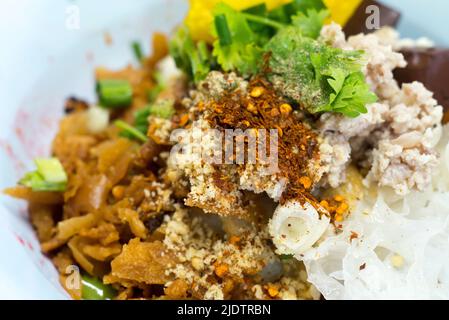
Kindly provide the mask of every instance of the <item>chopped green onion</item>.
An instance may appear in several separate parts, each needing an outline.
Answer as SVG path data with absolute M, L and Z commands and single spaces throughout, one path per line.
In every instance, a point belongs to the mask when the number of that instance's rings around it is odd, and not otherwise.
M 215 16 L 215 24 L 220 43 L 220 45 L 225 46 L 231 45 L 232 43 L 232 38 L 230 30 L 228 24 L 226 16 L 224 14 L 220 14 L 220 15 Z
M 139 110 L 135 113 L 134 118 L 134 128 L 146 136 L 146 135 L 148 131 L 149 124 L 148 123 L 148 118 L 150 115 L 150 110 L 149 106 Z M 123 130 L 120 134 L 120 135 L 129 139 L 136 139 L 136 135 L 135 135 L 133 130 L 131 131 L 127 130 Z
M 285 27 L 286 25 L 270 19 L 266 17 L 263 17 L 247 13 L 242 13 L 246 20 L 264 25 L 277 29 L 281 29 Z
M 178 29 L 178 30 L 170 42 L 170 54 L 174 59 L 178 68 L 184 71 L 196 83 L 204 79 L 209 74 L 210 70 L 214 67 L 215 61 L 214 59 L 208 59 L 204 62 L 201 56 L 204 56 L 204 52 L 200 53 L 197 51 L 206 49 L 209 50 L 205 44 L 200 44 L 201 48 L 194 42 L 187 27 L 185 26 Z M 224 23 L 222 21 L 218 23 Z
M 211 63 L 211 54 L 208 47 L 207 48 L 207 43 L 204 41 L 200 41 L 197 43 L 198 55 L 201 62 L 202 63 Z
M 118 120 L 114 122 L 115 126 L 116 126 L 124 131 L 123 132 L 126 136 L 127 137 L 134 138 L 142 142 L 147 142 L 148 139 L 146 135 L 136 128 L 121 120 Z
M 159 94 L 162 92 L 163 88 L 164 87 L 158 86 L 157 85 L 148 91 L 147 96 L 149 102 L 154 102 Z
M 49 182 L 58 183 L 67 182 L 67 176 L 61 163 L 58 158 L 43 159 L 45 158 L 38 158 L 34 160 L 36 164 L 38 172 L 42 175 L 45 180 Z
M 37 172 L 30 172 L 25 175 L 19 182 L 19 184 L 30 188 L 34 191 L 39 192 L 61 192 L 65 191 L 66 187 L 66 183 L 53 183 L 45 181 L 41 175 Z
M 108 80 L 102 80 L 98 81 L 97 86 L 97 92 L 101 106 L 108 108 L 120 108 L 129 106 L 131 104 L 132 100 L 133 93 L 131 85 L 128 80 L 122 80 L 110 79 Z
M 65 191 L 67 183 L 67 176 L 61 163 L 57 158 L 53 158 L 47 159 L 39 158 L 34 160 L 37 167 L 36 171 L 28 173 L 19 181 L 19 184 L 30 188 L 34 191 L 49 191 L 60 192 Z
M 142 62 L 144 58 L 144 57 L 141 45 L 139 42 L 135 41 L 132 43 L 132 47 L 135 57 L 139 63 L 143 63 Z
M 160 118 L 168 119 L 172 117 L 175 111 L 174 108 L 174 101 L 170 99 L 162 99 L 164 100 L 160 100 L 153 104 L 149 106 L 149 114 Z
M 154 102 L 159 94 L 165 89 L 166 85 L 160 72 L 155 72 L 154 76 L 153 76 L 156 83 L 156 84 L 153 88 L 148 91 L 148 99 L 150 103 Z
M 149 116 L 153 116 L 161 118 L 168 119 L 172 117 L 175 111 L 174 108 L 174 101 L 170 99 L 163 99 L 165 100 L 160 100 L 137 111 L 135 114 L 134 126 L 131 125 L 123 121 L 119 120 L 115 121 L 115 125 L 121 129 L 122 129 L 121 136 L 131 139 L 136 139 L 145 143 L 148 139 L 146 135 L 149 126 L 148 119 Z
M 117 293 L 111 286 L 103 284 L 99 279 L 86 275 L 82 275 L 81 279 L 82 287 L 81 292 L 82 290 L 82 298 L 86 300 L 110 300 L 115 297 Z
M 150 108 L 148 107 L 146 107 L 142 109 L 137 111 L 135 114 L 135 126 L 141 131 L 145 133 L 147 132 L 148 128 L 148 118 L 150 115 Z

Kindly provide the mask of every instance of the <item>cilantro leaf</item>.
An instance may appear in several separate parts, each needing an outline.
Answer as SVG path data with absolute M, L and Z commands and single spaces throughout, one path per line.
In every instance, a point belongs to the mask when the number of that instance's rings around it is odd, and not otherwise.
M 365 80 L 363 72 L 355 72 L 346 77 L 342 82 L 340 77 L 344 74 L 341 70 L 336 72 L 335 77 L 337 78 L 329 78 L 328 81 L 335 92 L 330 95 L 330 103 L 323 109 L 326 110 L 333 111 L 339 113 L 341 113 L 349 117 L 356 117 L 363 113 L 367 113 L 366 104 L 377 102 L 377 96 L 371 92 L 369 87 Z
M 171 50 L 179 67 L 187 71 L 196 82 L 204 78 L 210 70 L 217 67 L 225 72 L 236 71 L 243 77 L 248 77 L 261 71 L 263 58 L 266 53 L 270 54 L 268 78 L 283 95 L 292 100 L 311 113 L 328 112 L 335 112 L 354 117 L 366 112 L 366 104 L 374 102 L 377 98 L 370 90 L 361 71 L 363 59 L 363 51 L 346 51 L 332 47 L 318 39 L 325 20 L 329 14 L 322 0 L 294 0 L 269 12 L 265 4 L 258 5 L 240 12 L 224 3 L 216 4 L 214 11 L 214 23 L 212 32 L 216 39 L 214 43 L 211 58 L 207 46 L 203 43 L 194 44 L 187 31 L 181 27 L 172 43 Z
M 217 66 L 225 72 L 238 71 L 243 77 L 248 77 L 257 73 L 260 69 L 266 43 L 281 30 L 293 23 L 303 30 L 304 36 L 316 37 L 319 33 L 326 13 L 324 4 L 322 0 L 294 0 L 289 3 L 268 12 L 265 2 L 242 11 L 235 10 L 230 6 L 220 1 L 213 10 L 214 20 L 212 33 L 216 39 L 213 44 L 212 58 L 205 42 L 194 43 L 188 30 L 185 26 L 178 29 L 170 44 L 170 53 L 174 58 L 178 67 L 191 77 L 197 83 L 205 78 L 207 74 Z
M 257 45 L 257 36 L 251 29 L 248 22 L 243 13 L 235 10 L 222 2 L 216 6 L 214 11 L 215 17 L 214 29 L 213 32 L 218 38 L 213 45 L 213 54 L 224 71 L 228 72 L 233 70 L 237 70 L 244 76 L 248 76 L 257 72 L 262 56 L 263 52 L 262 48 Z
M 296 0 L 287 5 L 281 7 L 276 14 L 276 11 L 268 12 L 264 4 L 252 7 L 242 12 L 236 11 L 229 6 L 223 3 L 219 3 L 214 10 L 214 27 L 213 34 L 218 37 L 213 46 L 213 54 L 217 59 L 218 63 L 224 71 L 228 72 L 232 70 L 238 70 L 242 76 L 249 76 L 256 73 L 260 70 L 262 57 L 265 52 L 263 48 L 270 39 L 277 33 L 288 27 L 287 24 L 292 24 L 298 28 L 304 36 L 316 38 L 319 34 L 325 19 L 328 15 L 328 11 L 322 9 L 326 7 L 321 0 Z
M 271 53 L 269 65 L 271 70 L 267 75 L 269 79 L 284 96 L 298 103 L 300 107 L 313 114 L 321 112 L 334 112 L 341 113 L 347 116 L 354 117 L 367 112 L 365 105 L 376 101 L 376 97 L 369 89 L 361 72 L 363 56 L 361 51 L 346 51 L 332 47 L 319 40 L 315 40 L 302 34 L 302 30 L 297 26 L 286 27 L 273 37 L 265 49 Z
M 282 6 L 276 8 L 269 12 L 268 15 L 269 18 L 282 23 L 286 24 L 290 24 L 292 21 L 292 17 L 300 13 L 307 13 L 308 10 L 315 10 L 318 12 L 327 8 L 322 0 L 294 0 Z
M 329 15 L 329 10 L 322 10 L 318 11 L 314 9 L 309 9 L 306 13 L 300 12 L 296 15 L 292 17 L 292 24 L 298 27 L 301 32 L 303 36 L 309 37 L 315 39 L 319 36 L 325 20 Z
M 346 74 L 342 69 L 338 68 L 334 68 L 332 73 L 329 75 L 330 77 L 327 81 L 332 88 L 335 92 L 330 95 L 330 103 L 334 102 L 337 96 L 337 93 L 340 92 L 343 87 L 346 78 Z

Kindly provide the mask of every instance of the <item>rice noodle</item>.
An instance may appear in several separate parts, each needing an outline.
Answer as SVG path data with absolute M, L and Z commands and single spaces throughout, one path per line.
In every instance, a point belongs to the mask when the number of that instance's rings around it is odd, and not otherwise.
M 327 299 L 449 299 L 449 127 L 445 126 L 442 140 L 437 149 L 441 155 L 439 167 L 433 178 L 433 186 L 422 192 L 414 192 L 402 198 L 396 195 L 389 189 L 379 190 L 372 195 L 372 190 L 367 190 L 366 195 L 342 226 L 343 233 L 325 238 L 316 248 L 309 251 L 304 258 L 309 279 Z

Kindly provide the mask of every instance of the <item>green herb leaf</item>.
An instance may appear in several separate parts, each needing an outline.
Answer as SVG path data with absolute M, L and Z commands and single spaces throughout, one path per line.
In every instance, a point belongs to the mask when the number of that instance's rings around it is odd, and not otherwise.
M 67 182 L 67 176 L 61 163 L 58 158 L 48 158 L 50 159 L 42 158 L 38 158 L 34 160 L 37 167 L 37 171 L 41 174 L 46 181 L 54 183 L 63 183 Z
M 132 100 L 133 93 L 131 85 L 128 80 L 122 80 L 110 79 L 108 80 L 101 80 L 97 82 L 97 94 L 99 98 L 100 106 L 108 108 L 120 108 L 127 107 L 131 104 Z
M 270 26 L 266 24 L 260 23 L 260 21 L 252 21 L 251 19 L 247 19 L 249 25 L 251 29 L 257 36 L 258 44 L 261 46 L 265 45 L 274 35 L 277 31 L 277 29 Z M 282 23 L 282 21 L 279 21 L 270 17 L 266 4 L 263 3 L 258 5 L 254 6 L 242 11 L 246 17 L 250 16 L 254 17 L 255 16 L 263 18 L 262 22 L 263 21 L 267 21 L 268 19 L 275 22 Z
M 99 279 L 85 274 L 81 275 L 81 280 L 82 288 L 81 286 L 82 299 L 87 300 L 110 300 L 114 298 L 117 294 L 116 290 L 114 290 L 111 286 L 103 284 Z
M 224 14 L 220 14 L 220 15 L 215 16 L 215 26 L 216 30 L 219 40 L 220 45 L 225 46 L 231 45 L 232 43 L 232 39 L 227 20 L 226 16 Z
M 329 78 L 328 81 L 335 92 L 330 95 L 330 104 L 323 108 L 324 111 L 331 111 L 343 114 L 348 117 L 356 117 L 367 112 L 366 105 L 377 101 L 377 96 L 371 92 L 369 87 L 365 80 L 363 72 L 355 72 L 346 77 L 342 83 L 341 78 L 343 74 L 341 70 L 336 73 L 335 78 Z
M 135 113 L 135 127 L 139 129 L 142 133 L 146 134 L 148 130 L 148 118 L 150 115 L 150 107 L 147 106 L 139 110 Z
M 269 18 L 285 24 L 290 24 L 292 21 L 292 17 L 296 15 L 301 12 L 305 13 L 309 10 L 315 10 L 318 12 L 327 8 L 326 7 L 322 0 L 294 0 L 294 1 L 274 9 L 268 15 Z
M 118 120 L 113 123 L 119 128 L 123 130 L 121 134 L 126 137 L 132 139 L 136 139 L 142 142 L 146 142 L 148 140 L 147 136 L 138 129 L 125 122 L 121 120 Z
M 210 54 L 209 49 L 204 41 L 201 41 L 196 44 L 196 47 L 194 51 L 192 51 L 190 58 L 191 62 L 191 66 L 193 78 L 195 83 L 197 83 L 205 78 L 209 73 L 211 69 Z
M 147 96 L 148 100 L 150 103 L 154 102 L 157 98 L 158 95 L 166 88 L 166 84 L 164 81 L 160 72 L 155 72 L 153 76 L 154 79 L 156 83 L 154 87 L 148 91 Z
M 215 7 L 214 12 L 215 17 L 221 17 L 215 20 L 215 24 L 213 32 L 219 37 L 214 43 L 213 54 L 224 71 L 238 70 L 242 75 L 247 76 L 257 72 L 262 56 L 263 52 L 261 48 L 256 45 L 257 37 L 251 29 L 244 13 L 236 11 L 224 3 L 220 3 Z M 229 32 L 223 33 L 223 27 L 225 24 Z M 222 37 L 226 34 L 226 37 L 230 36 L 230 40 Z
M 178 68 L 184 71 L 196 83 L 204 79 L 210 71 L 212 63 L 210 58 L 211 56 L 208 48 L 205 42 L 194 43 L 186 26 L 184 26 L 179 28 L 170 43 L 170 54 L 174 59 Z
M 19 184 L 26 186 L 30 188 L 34 191 L 49 191 L 60 192 L 65 191 L 68 179 L 63 167 L 59 160 L 56 158 L 45 159 L 43 158 L 39 158 L 34 160 L 37 167 L 36 171 L 28 173 L 19 181 Z
M 293 16 L 297 16 L 296 23 L 302 27 L 305 35 L 316 37 L 320 30 L 320 25 L 323 19 L 325 6 L 322 0 L 294 0 L 289 3 L 268 12 L 265 2 L 242 11 L 235 10 L 230 6 L 222 2 L 218 3 L 214 9 L 214 22 L 212 32 L 217 38 L 213 45 L 212 58 L 205 43 L 194 44 L 186 27 L 179 28 L 172 40 L 170 46 L 170 51 L 176 62 L 177 66 L 193 79 L 196 84 L 205 78 L 210 71 L 215 69 L 217 65 L 225 72 L 236 71 L 244 77 L 248 77 L 259 72 L 263 59 L 264 47 L 271 38 L 279 31 L 292 24 Z M 208 50 L 200 50 L 204 47 Z
M 140 43 L 136 41 L 135 40 L 132 44 L 133 53 L 134 53 L 136 60 L 140 63 L 142 63 L 144 58 L 143 51 Z
M 303 36 L 309 37 L 315 39 L 319 36 L 325 20 L 329 15 L 329 10 L 323 10 L 317 11 L 314 9 L 308 9 L 306 13 L 300 12 L 292 18 L 293 25 L 297 26 L 301 32 Z
M 363 59 L 363 53 L 359 51 L 346 51 L 329 46 L 321 41 L 302 35 L 302 29 L 297 26 L 290 26 L 279 32 L 269 43 L 266 49 L 271 52 L 270 65 L 270 71 L 268 77 L 279 91 L 311 113 L 328 112 L 334 112 L 341 113 L 347 116 L 354 117 L 367 112 L 366 105 L 376 101 L 376 96 L 370 91 L 361 71 Z
M 154 103 L 143 108 L 137 111 L 135 114 L 134 126 L 131 125 L 123 121 L 119 120 L 115 121 L 115 125 L 121 129 L 122 129 L 121 136 L 131 139 L 135 139 L 145 143 L 148 139 L 146 135 L 148 131 L 149 124 L 148 119 L 149 116 L 153 116 L 165 119 L 170 119 L 175 112 L 174 105 L 174 101 L 170 99 L 160 99 Z

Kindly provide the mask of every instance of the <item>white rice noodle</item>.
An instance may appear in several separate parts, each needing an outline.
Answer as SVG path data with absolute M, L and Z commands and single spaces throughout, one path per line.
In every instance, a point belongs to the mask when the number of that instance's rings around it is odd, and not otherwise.
M 388 189 L 368 191 L 371 196 L 366 196 L 343 224 L 343 232 L 322 240 L 316 248 L 311 249 L 303 259 L 307 268 L 309 279 L 327 299 L 449 299 L 449 127 L 446 126 L 441 140 L 437 148 L 441 155 L 440 165 L 433 179 L 433 186 L 424 192 L 414 192 L 401 199 Z

